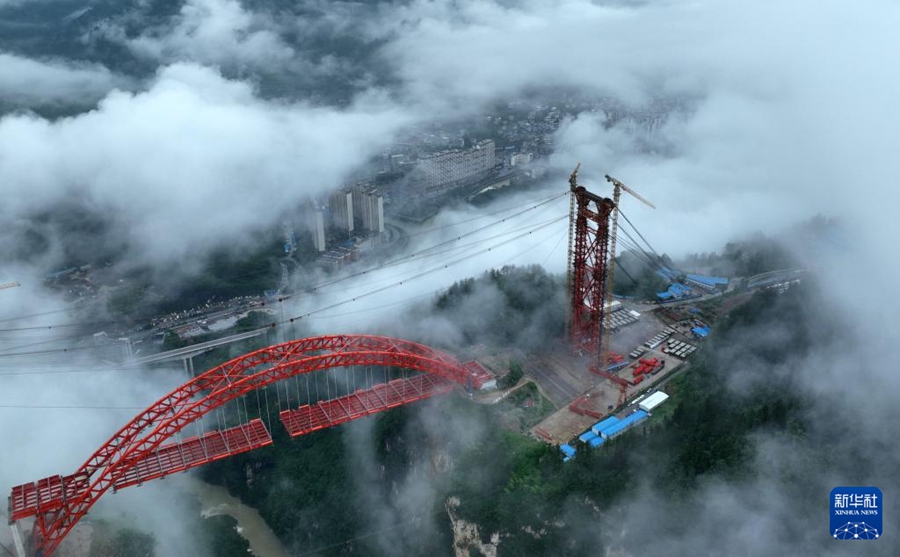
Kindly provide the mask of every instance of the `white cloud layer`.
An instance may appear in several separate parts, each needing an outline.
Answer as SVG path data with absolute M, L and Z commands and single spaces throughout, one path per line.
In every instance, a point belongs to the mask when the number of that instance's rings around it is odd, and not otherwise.
M 246 244 L 246 233 L 271 224 L 281 214 L 310 195 L 324 192 L 342 182 L 346 174 L 391 138 L 391 134 L 408 120 L 408 116 L 374 98 L 363 99 L 345 111 L 269 103 L 257 99 L 247 83 L 225 80 L 216 71 L 187 63 L 164 67 L 146 91 L 134 94 L 120 91 L 111 92 L 94 111 L 54 122 L 30 115 L 8 116 L 0 120 L 0 173 L 7 195 L 1 212 L 9 217 L 26 215 L 62 199 L 74 198 L 114 219 L 116 234 L 129 239 L 139 260 L 168 262 L 201 254 L 215 246 Z
M 811 360 L 797 370 L 810 392 L 822 394 L 827 385 L 844 384 L 853 360 L 871 352 L 888 354 L 900 332 L 894 279 L 900 272 L 894 244 L 900 230 L 892 209 L 898 205 L 893 147 L 900 128 L 900 113 L 893 107 L 900 93 L 894 44 L 900 9 L 894 2 L 791 1 L 663 3 L 637 6 L 572 0 L 507 4 L 482 1 L 415 2 L 380 7 L 376 19 L 346 26 L 387 42 L 379 52 L 399 78 L 392 102 L 373 90 L 343 109 L 264 101 L 247 82 L 227 79 L 206 65 L 276 67 L 297 56 L 269 14 L 255 14 L 234 0 L 190 0 L 171 28 L 147 31 L 132 43 L 135 49 L 166 64 L 141 92 L 112 91 L 91 112 L 53 121 L 25 114 L 0 118 L 0 216 L 11 221 L 73 198 L 112 217 L 115 234 L 129 239 L 135 260 L 156 262 L 189 261 L 220 245 L 238 245 L 310 194 L 329 191 L 370 156 L 379 152 L 402 126 L 423 120 L 473 113 L 490 101 L 516 99 L 525 89 L 557 86 L 614 97 L 636 110 L 653 98 L 678 98 L 681 107 L 650 135 L 622 124 L 610 127 L 603 114 L 583 114 L 565 123 L 557 134 L 553 168 L 568 172 L 581 160 L 585 184 L 606 192 L 602 174 L 610 173 L 658 204 L 655 212 L 626 197 L 622 207 L 659 250 L 675 254 L 716 249 L 734 235 L 758 230 L 777 233 L 793 222 L 820 212 L 843 217 L 857 239 L 850 253 L 816 262 L 828 295 L 846 310 L 846 325 L 867 341 L 828 361 Z M 61 99 L 104 94 L 117 80 L 102 68 L 38 62 L 0 54 L 0 95 Z M 396 304 L 500 264 L 535 246 L 514 263 L 538 262 L 561 272 L 566 246 L 556 241 L 563 228 L 464 263 L 413 288 L 391 290 L 348 308 L 396 317 Z M 828 410 L 850 412 L 865 406 L 873 423 L 891 416 L 897 383 L 890 366 L 871 366 L 861 389 L 851 389 Z M 416 273 L 405 266 L 301 301 L 294 309 L 307 312 Z M 32 472 L 57 472 L 76 462 L 74 446 L 97 439 L 106 423 L 89 417 L 83 438 L 58 439 L 66 456 Z M 324 313 L 312 327 L 328 331 L 358 329 L 364 320 L 341 310 Z M 23 460 L 37 459 L 45 448 L 29 445 L 24 424 L 6 430 L 2 446 L 21 446 Z M 715 485 L 702 492 L 717 496 L 706 511 L 714 515 L 721 501 L 736 497 L 732 488 Z M 0 469 L 3 482 L 33 479 L 12 465 Z M 38 387 L 4 378 L 5 392 L 26 393 Z M 89 402 L 106 400 L 89 385 L 76 392 Z M 136 401 L 137 382 L 119 399 Z M 885 455 L 891 467 L 900 461 L 894 453 Z M 46 305 L 37 294 L 29 299 L 38 307 Z M 18 414 L 6 414 L 8 423 L 19 421 Z
M 103 66 L 91 64 L 69 62 L 64 60 L 41 61 L 12 54 L 0 52 L 0 101 L 10 102 L 27 106 L 34 106 L 70 103 L 91 104 L 115 87 L 122 87 L 128 84 L 127 80 L 112 73 Z
M 294 56 L 294 50 L 272 28 L 275 24 L 269 17 L 246 10 L 238 0 L 187 0 L 173 26 L 159 31 L 151 31 L 131 40 L 126 41 L 136 54 L 164 61 L 191 61 L 209 64 L 235 66 L 252 65 L 260 67 L 271 66 Z

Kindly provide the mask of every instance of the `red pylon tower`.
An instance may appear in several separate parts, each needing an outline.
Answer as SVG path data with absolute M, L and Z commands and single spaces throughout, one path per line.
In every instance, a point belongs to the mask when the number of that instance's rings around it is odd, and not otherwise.
M 570 316 L 570 339 L 574 350 L 588 355 L 593 363 L 603 366 L 603 354 L 605 349 L 602 345 L 604 318 L 604 301 L 606 289 L 608 258 L 609 220 L 615 205 L 611 199 L 598 196 L 577 183 L 579 164 L 569 178 L 572 201 L 570 220 L 569 270 Z

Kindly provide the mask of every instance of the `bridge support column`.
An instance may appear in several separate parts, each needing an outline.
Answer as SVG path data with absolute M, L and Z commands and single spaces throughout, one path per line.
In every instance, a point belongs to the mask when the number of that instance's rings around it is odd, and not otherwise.
M 13 540 L 17 555 L 16 557 L 27 557 L 25 551 L 21 533 L 18 522 L 12 522 L 10 526 L 12 531 Z

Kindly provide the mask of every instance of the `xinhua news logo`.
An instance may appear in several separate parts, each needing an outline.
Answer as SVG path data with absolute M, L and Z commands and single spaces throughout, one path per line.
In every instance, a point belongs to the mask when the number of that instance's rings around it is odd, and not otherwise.
M 883 500 L 882 491 L 876 487 L 836 487 L 831 492 L 831 506 L 830 525 L 832 537 L 838 540 L 872 540 L 879 539 L 883 534 L 882 528 L 883 520 L 882 512 L 883 506 Z

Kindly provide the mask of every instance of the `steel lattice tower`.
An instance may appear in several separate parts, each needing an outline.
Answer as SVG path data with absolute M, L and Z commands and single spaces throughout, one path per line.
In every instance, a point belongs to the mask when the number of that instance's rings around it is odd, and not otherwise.
M 569 180 L 574 203 L 570 217 L 570 244 L 569 257 L 571 264 L 569 270 L 570 320 L 570 338 L 573 348 L 590 356 L 593 361 L 602 365 L 603 350 L 602 341 L 608 260 L 609 220 L 615 205 L 611 199 L 598 196 L 577 183 L 577 167 Z

